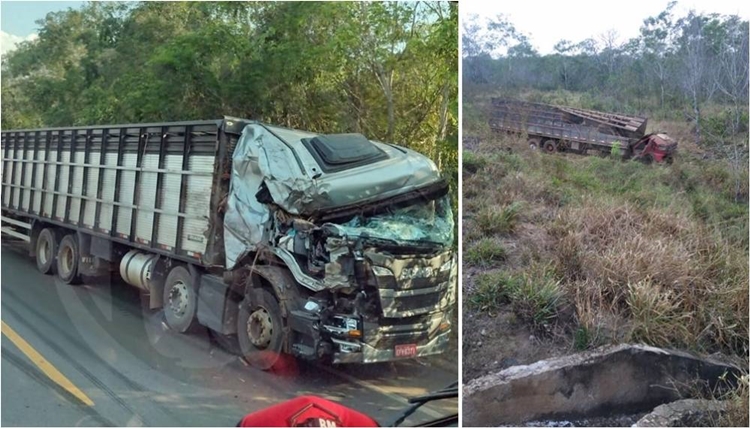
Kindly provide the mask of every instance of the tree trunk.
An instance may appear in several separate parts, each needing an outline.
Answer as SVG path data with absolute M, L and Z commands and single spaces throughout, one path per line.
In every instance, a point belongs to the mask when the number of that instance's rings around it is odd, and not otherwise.
M 439 130 L 437 138 L 440 141 L 446 140 L 447 134 L 448 112 L 449 106 L 449 86 L 446 82 L 442 89 L 442 98 L 439 115 Z

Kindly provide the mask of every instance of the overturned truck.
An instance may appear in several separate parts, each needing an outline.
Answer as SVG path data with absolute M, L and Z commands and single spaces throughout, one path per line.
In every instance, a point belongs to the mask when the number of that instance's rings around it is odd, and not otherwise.
M 57 274 L 64 283 L 77 284 L 89 277 L 118 272 L 125 282 L 140 289 L 150 309 L 162 308 L 167 326 L 184 333 L 199 323 L 225 338 L 235 338 L 242 355 L 257 368 L 270 369 L 282 353 L 306 359 L 345 363 L 367 363 L 438 354 L 447 348 L 457 282 L 457 260 L 452 248 L 454 223 L 446 183 L 433 162 L 418 153 L 399 146 L 370 141 L 361 134 L 322 135 L 229 117 L 219 120 L 3 131 L 2 234 L 29 242 L 29 252 L 42 274 Z
M 542 149 L 548 153 L 567 151 L 580 154 L 591 152 L 610 154 L 616 149 L 625 158 L 632 158 L 646 163 L 657 162 L 672 163 L 677 144 L 665 133 L 654 133 L 646 135 L 647 118 L 600 112 L 596 111 L 500 98 L 492 98 L 489 119 L 489 128 L 496 132 L 522 133 L 528 136 L 528 144 L 531 149 Z

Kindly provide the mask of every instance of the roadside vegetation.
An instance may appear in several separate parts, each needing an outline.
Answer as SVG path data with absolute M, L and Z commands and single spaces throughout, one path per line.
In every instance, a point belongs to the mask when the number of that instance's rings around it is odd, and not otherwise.
M 677 17 L 672 2 L 661 14 L 644 20 L 639 36 L 623 41 L 613 31 L 581 41 L 560 40 L 552 54 L 540 55 L 506 17 L 467 17 L 463 35 L 463 200 L 464 296 L 464 379 L 471 379 L 491 371 L 609 344 L 638 343 L 685 350 L 705 355 L 720 354 L 747 368 L 750 347 L 748 330 L 750 230 L 748 226 L 748 22 L 737 17 L 692 12 Z M 526 135 L 492 134 L 487 124 L 491 97 L 502 97 L 649 117 L 647 132 L 666 132 L 680 144 L 673 165 L 648 165 L 620 159 L 617 147 L 611 155 L 593 156 L 559 153 L 550 155 L 529 149 Z M 723 397 L 730 406 L 720 424 L 747 426 L 747 377 L 738 389 Z M 503 246 L 503 258 L 480 257 L 490 241 Z
M 684 152 L 672 166 L 650 166 L 607 158 L 554 155 L 527 152 L 523 137 L 499 137 L 483 141 L 471 157 L 483 165 L 474 173 L 464 172 L 464 242 L 470 266 L 503 270 L 503 277 L 481 273 L 474 286 L 483 295 L 496 288 L 503 297 L 496 301 L 511 303 L 515 311 L 541 328 L 558 325 L 560 311 L 572 309 L 573 317 L 560 327 L 577 338 L 578 349 L 605 343 L 634 342 L 691 349 L 709 353 L 718 351 L 742 355 L 748 350 L 748 249 L 747 172 L 739 179 L 744 185 L 736 193 L 735 178 L 719 161 L 700 160 Z M 491 256 L 490 243 L 507 240 L 516 244 L 506 246 L 501 258 Z M 491 297 L 468 299 L 477 308 L 491 308 Z M 514 147 L 514 153 L 498 152 L 498 146 Z

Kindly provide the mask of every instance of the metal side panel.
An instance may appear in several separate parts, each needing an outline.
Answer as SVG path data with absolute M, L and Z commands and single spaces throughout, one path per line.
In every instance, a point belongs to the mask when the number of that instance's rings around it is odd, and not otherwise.
M 157 177 L 158 173 L 150 172 L 141 172 L 137 186 L 139 187 L 138 194 L 138 206 L 146 208 L 155 208 Z M 154 216 L 153 211 L 145 210 L 136 210 L 136 220 L 135 239 L 139 242 L 145 244 L 150 243 L 152 236 Z M 158 169 L 159 154 L 147 154 L 143 156 L 142 165 L 143 169 Z
M 120 172 L 121 176 L 120 186 L 117 190 L 120 203 L 132 205 L 134 199 L 135 189 L 135 171 L 129 171 L 123 170 Z M 121 206 L 117 206 L 117 222 L 114 232 L 122 237 L 129 238 L 132 214 L 133 209 Z M 122 164 L 135 170 L 137 163 L 137 153 L 124 153 Z
M 101 197 L 102 201 L 100 211 L 98 228 L 108 231 L 112 230 L 112 220 L 114 211 L 112 203 L 114 201 L 115 195 L 116 170 L 114 169 L 108 168 L 101 171 L 103 175 L 102 184 L 102 192 Z M 105 164 L 113 166 L 117 165 L 117 153 L 105 153 Z
M 10 199 L 12 179 L 13 161 L 11 160 L 4 161 L 3 182 L 3 206 L 9 206 L 10 202 Z M 12 159 L 14 154 L 14 149 L 11 142 L 7 140 L 6 144 L 9 145 L 7 158 Z
M 45 191 L 44 202 L 44 206 L 42 215 L 48 217 L 52 217 L 53 207 L 55 178 L 58 171 L 58 166 L 54 164 L 45 164 L 46 174 L 46 178 L 44 186 Z M 57 159 L 57 150 L 50 150 L 48 157 L 51 163 Z
M 45 163 L 41 163 L 36 165 L 36 170 L 34 180 L 34 187 L 37 189 L 44 189 L 44 181 L 43 183 Z M 38 190 L 34 192 L 33 197 L 32 211 L 37 214 L 41 214 L 41 207 L 42 195 L 43 191 Z M 41 149 L 36 152 L 35 160 L 40 161 L 45 161 L 46 157 L 46 150 Z
M 188 216 L 185 220 L 182 235 L 182 249 L 191 252 L 204 254 L 208 242 L 207 235 L 209 228 L 209 215 L 212 187 L 212 177 L 191 175 L 187 180 L 185 211 Z M 211 156 L 192 156 L 189 160 L 189 170 L 199 172 L 213 172 L 215 157 Z M 199 216 L 202 218 L 188 218 Z
M 159 189 L 161 196 L 161 206 L 163 210 L 173 212 L 179 212 L 179 200 L 181 181 L 181 174 L 173 174 L 164 175 L 162 182 L 162 189 Z M 176 244 L 177 230 L 177 216 L 161 214 L 158 221 L 158 235 L 156 238 L 157 244 L 174 248 Z M 165 159 L 165 167 L 169 170 L 180 170 L 182 167 L 182 155 L 167 155 Z
M 58 219 L 64 219 L 65 215 L 65 210 L 68 196 L 64 196 L 67 193 L 69 180 L 71 179 L 71 167 L 68 165 L 59 165 L 59 175 L 58 186 L 55 190 L 60 193 L 57 198 L 57 204 L 54 213 L 54 217 Z M 61 154 L 61 162 L 66 163 L 70 163 L 70 151 L 64 150 Z
M 72 184 L 71 193 L 75 195 L 83 195 L 83 173 L 84 167 L 77 166 L 72 168 Z M 80 197 L 72 197 L 70 203 L 69 222 L 77 224 L 79 218 L 82 201 Z M 81 151 L 74 154 L 74 163 L 79 164 L 84 164 L 85 156 L 84 152 Z
M 14 155 L 13 182 L 13 184 L 17 186 L 21 184 L 22 172 L 22 167 L 23 163 L 21 161 L 23 154 L 23 150 L 18 150 Z M 20 188 L 16 187 L 13 192 L 13 196 L 12 207 L 18 209 L 19 209 L 20 205 L 20 196 L 22 192 Z
M 27 212 L 30 211 L 31 201 L 32 173 L 33 167 L 33 163 L 29 162 L 25 166 L 25 170 L 23 175 L 23 185 L 24 187 L 22 197 L 22 209 Z M 33 149 L 27 149 L 25 155 L 25 159 L 33 160 L 34 154 Z
M 94 229 L 95 225 L 95 220 L 96 206 L 98 203 L 94 201 L 98 193 L 98 181 L 100 172 L 100 168 L 93 167 L 89 167 L 86 186 L 86 196 L 92 198 L 84 202 L 84 209 L 83 222 L 84 226 Z M 94 165 L 98 165 L 100 161 L 100 152 L 91 152 L 89 155 L 89 164 Z

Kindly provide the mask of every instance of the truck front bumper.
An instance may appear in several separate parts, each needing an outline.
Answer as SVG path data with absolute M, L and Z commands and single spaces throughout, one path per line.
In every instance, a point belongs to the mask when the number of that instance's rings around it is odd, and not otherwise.
M 421 357 L 443 353 L 447 350 L 449 341 L 450 330 L 438 335 L 425 344 L 417 345 L 416 355 L 409 357 L 395 357 L 395 349 L 391 348 L 387 349 L 379 349 L 371 346 L 365 343 L 360 343 L 359 350 L 351 352 L 335 352 L 333 355 L 333 363 L 369 363 L 384 362 Z

